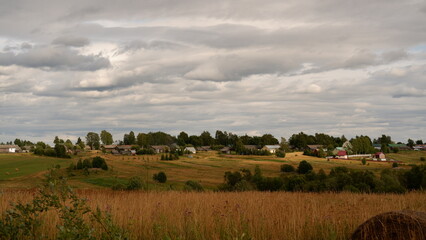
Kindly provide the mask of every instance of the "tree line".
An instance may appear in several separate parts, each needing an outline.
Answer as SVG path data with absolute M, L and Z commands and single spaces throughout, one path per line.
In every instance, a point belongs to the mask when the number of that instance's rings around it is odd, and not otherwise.
M 309 162 L 302 160 L 296 168 L 288 164 L 281 165 L 281 175 L 276 177 L 264 177 L 259 166 L 256 166 L 253 173 L 248 169 L 243 169 L 233 172 L 229 171 L 224 173 L 224 183 L 218 186 L 218 191 L 250 191 L 254 190 L 265 191 L 291 191 L 314 192 L 339 192 L 344 191 L 368 193 L 402 193 L 414 190 L 422 190 L 426 188 L 426 165 L 414 166 L 409 170 L 393 169 L 386 169 L 382 170 L 378 178 L 373 172 L 366 170 L 360 170 L 350 169 L 341 166 L 332 168 L 327 175 L 323 169 L 315 171 Z
M 30 150 L 41 155 L 58 156 L 63 157 L 64 148 L 60 146 L 65 146 L 65 151 L 72 150 L 76 151 L 81 150 L 88 146 L 92 149 L 100 149 L 101 144 L 106 145 L 116 144 L 123 145 L 139 145 L 141 148 L 156 145 L 169 145 L 176 144 L 179 146 L 192 146 L 196 147 L 205 146 L 210 146 L 214 149 L 219 149 L 225 146 L 233 148 L 238 153 L 247 155 L 250 151 L 244 148 L 245 145 L 254 145 L 260 147 L 267 145 L 273 145 L 280 144 L 283 151 L 286 152 L 293 150 L 306 150 L 308 145 L 322 145 L 325 149 L 331 150 L 342 145 L 349 140 L 352 146 L 352 152 L 357 153 L 373 153 L 376 151 L 372 144 L 381 144 L 383 153 L 390 152 L 386 145 L 395 143 L 390 136 L 384 135 L 374 139 L 363 135 L 348 139 L 344 136 L 336 137 L 323 133 L 317 133 L 311 135 L 301 132 L 293 135 L 287 140 L 281 137 L 280 141 L 271 134 L 265 134 L 261 136 L 238 135 L 225 131 L 217 130 L 213 136 L 209 131 L 204 131 L 199 135 L 190 135 L 183 131 L 176 136 L 160 131 L 156 132 L 140 133 L 136 134 L 132 131 L 124 134 L 122 140 L 114 141 L 112 134 L 106 130 L 102 130 L 99 134 L 95 132 L 88 132 L 84 141 L 79 137 L 74 145 L 70 139 L 63 140 L 56 136 L 53 142 L 55 146 L 51 147 L 47 144 L 43 142 L 34 143 L 26 140 L 16 139 L 13 143 L 21 147 L 31 146 Z M 411 147 L 417 144 L 423 144 L 423 140 L 416 140 L 408 139 L 406 145 Z M 259 151 L 255 151 L 255 154 L 268 154 L 265 152 Z

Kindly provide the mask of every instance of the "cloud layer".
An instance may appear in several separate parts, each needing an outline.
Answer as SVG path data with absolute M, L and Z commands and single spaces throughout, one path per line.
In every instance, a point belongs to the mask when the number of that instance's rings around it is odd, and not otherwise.
M 383 133 L 391 135 L 399 141 L 406 141 L 408 137 L 426 140 L 426 108 L 423 103 L 426 97 L 426 24 L 426 4 L 418 1 L 369 1 L 345 2 L 335 0 L 319 1 L 223 1 L 207 2 L 190 0 L 176 1 L 163 0 L 149 1 L 23 1 L 3 1 L 0 14 L 0 86 L 2 111 L 0 141 L 9 141 L 16 137 L 49 141 L 56 135 L 73 139 L 92 131 L 109 130 L 118 138 L 132 129 L 137 132 L 162 130 L 175 134 L 182 130 L 192 134 L 220 129 L 238 133 L 260 134 L 269 133 L 287 138 L 293 133 L 304 131 L 309 133 L 322 132 L 337 135 L 353 136 L 362 134 L 377 137 Z

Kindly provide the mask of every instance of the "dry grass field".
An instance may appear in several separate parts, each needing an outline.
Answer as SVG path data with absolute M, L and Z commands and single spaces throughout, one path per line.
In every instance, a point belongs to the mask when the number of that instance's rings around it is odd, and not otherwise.
M 39 157 L 32 154 L 0 154 L 0 187 L 7 188 L 33 188 L 40 184 L 43 178 L 43 173 L 50 167 L 60 163 L 62 169 L 68 167 L 71 162 L 75 163 L 80 159 L 97 156 L 104 157 L 110 167 L 110 171 L 94 170 L 87 176 L 79 174 L 69 179 L 71 185 L 78 188 L 110 188 L 113 182 L 117 180 L 125 181 L 131 177 L 136 176 L 140 177 L 154 188 L 159 189 L 181 189 L 186 181 L 193 180 L 200 182 L 207 189 L 214 189 L 218 184 L 223 183 L 224 171 L 235 171 L 245 168 L 253 171 L 258 164 L 265 176 L 275 177 L 280 175 L 280 165 L 286 163 L 297 167 L 301 160 L 308 160 L 316 171 L 323 168 L 327 173 L 332 167 L 343 166 L 354 169 L 368 170 L 378 174 L 381 170 L 392 167 L 392 163 L 382 162 L 368 162 L 367 165 L 362 165 L 361 161 L 351 160 L 326 159 L 307 156 L 303 155 L 302 152 L 288 153 L 284 159 L 273 156 L 254 156 L 222 155 L 214 151 L 202 152 L 189 156 L 185 156 L 173 161 L 161 161 L 159 155 L 125 156 L 116 156 L 94 151 L 77 156 L 73 156 L 73 159 L 62 159 L 47 157 Z M 426 152 L 412 152 L 390 155 L 406 164 L 401 164 L 401 168 L 409 168 L 408 163 L 421 164 L 420 156 L 426 157 Z M 161 171 L 166 172 L 168 180 L 166 184 L 156 184 L 152 179 L 153 174 Z
M 274 177 L 280 175 L 280 165 L 286 163 L 296 167 L 302 159 L 309 161 L 316 171 L 323 169 L 327 172 L 332 168 L 338 166 L 367 170 L 379 174 L 382 169 L 391 168 L 391 163 L 369 162 L 364 166 L 360 161 L 336 160 L 329 160 L 306 156 L 301 153 L 288 153 L 284 159 L 273 156 L 249 156 L 221 155 L 216 152 L 205 152 L 183 157 L 174 161 L 161 161 L 159 155 L 147 156 L 116 156 L 94 152 L 79 156 L 75 156 L 71 159 L 60 159 L 45 157 L 37 157 L 30 154 L 8 155 L 0 155 L 0 212 L 10 207 L 11 202 L 30 201 L 35 192 L 34 187 L 41 183 L 46 168 L 60 163 L 62 171 L 72 162 L 99 155 L 105 158 L 110 167 L 109 171 L 91 170 L 89 175 L 84 175 L 79 172 L 69 178 L 69 183 L 76 188 L 80 196 L 87 199 L 92 208 L 98 207 L 111 213 L 115 221 L 129 232 L 132 239 L 294 239 L 348 239 L 357 226 L 374 215 L 385 212 L 407 209 L 426 212 L 426 192 L 412 192 L 405 194 L 380 194 L 328 193 L 253 192 L 227 193 L 209 191 L 202 193 L 175 191 L 181 189 L 187 180 L 197 180 L 208 190 L 212 190 L 223 181 L 224 171 L 235 171 L 244 168 L 252 170 L 258 164 L 264 175 Z M 112 191 L 109 186 L 118 179 L 124 181 L 133 176 L 142 177 L 151 187 L 152 191 Z M 408 164 L 420 164 L 419 156 L 425 156 L 425 152 L 408 154 L 400 153 L 393 156 L 404 163 L 401 168 L 409 168 Z M 51 212 L 45 216 L 44 232 L 54 239 L 58 219 Z M 152 175 L 163 170 L 169 178 L 165 184 L 155 183 L 152 179 Z M 15 163 L 20 164 L 19 169 L 15 169 Z
M 270 193 L 262 192 L 216 193 L 212 192 L 200 193 L 189 193 L 172 191 L 164 192 L 116 192 L 108 190 L 80 190 L 79 195 L 87 199 L 90 206 L 94 208 L 98 205 L 101 209 L 111 212 L 116 223 L 128 230 L 132 239 L 305 239 L 348 239 L 357 226 L 374 215 L 385 212 L 406 209 L 426 212 L 426 193 L 410 193 L 402 195 L 386 194 L 322 193 L 292 193 L 278 192 Z M 0 210 L 4 212 L 10 201 L 28 201 L 35 192 L 24 190 L 4 190 L 0 196 Z M 45 219 L 46 224 L 45 230 L 53 240 L 57 219 L 49 215 Z

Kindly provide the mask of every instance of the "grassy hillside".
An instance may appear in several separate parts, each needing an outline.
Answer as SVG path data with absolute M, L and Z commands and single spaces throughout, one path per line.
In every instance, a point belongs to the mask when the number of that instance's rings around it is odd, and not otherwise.
M 55 158 L 43 156 L 38 156 L 31 154 L 0 154 L 0 184 L 4 184 L 5 180 L 10 180 L 18 178 L 23 177 L 27 178 L 38 173 L 43 172 L 47 169 L 59 164 L 59 165 L 63 166 L 67 166 L 73 161 L 70 159 L 65 159 Z
M 328 160 L 304 155 L 300 152 L 290 153 L 284 158 L 278 158 L 274 156 L 251 156 L 223 155 L 213 151 L 197 153 L 191 156 L 185 156 L 173 161 L 160 161 L 160 155 L 130 156 L 115 156 L 98 152 L 92 152 L 77 156 L 73 156 L 73 159 L 64 159 L 36 156 L 32 154 L 0 154 L 0 187 L 34 187 L 39 184 L 44 171 L 58 164 L 64 169 L 72 162 L 76 163 L 78 160 L 100 155 L 105 158 L 110 167 L 109 171 L 97 170 L 91 170 L 89 175 L 85 175 L 82 171 L 73 173 L 75 176 L 70 177 L 70 183 L 74 186 L 81 188 L 98 188 L 109 187 L 118 182 L 122 183 L 133 176 L 138 176 L 150 184 L 150 188 L 169 189 L 180 189 L 187 180 L 198 180 L 203 186 L 211 189 L 222 183 L 225 171 L 235 171 L 244 168 L 252 170 L 258 164 L 265 176 L 278 176 L 280 172 L 280 165 L 286 163 L 297 167 L 300 161 L 305 160 L 309 161 L 317 172 L 321 168 L 327 172 L 332 168 L 338 166 L 345 166 L 349 168 L 368 170 L 378 173 L 385 168 L 391 168 L 391 163 L 379 162 L 369 162 L 363 166 L 360 161 L 336 160 Z M 420 157 L 426 156 L 425 152 L 410 151 L 396 154 L 389 154 L 390 157 L 408 164 L 421 164 Z M 156 184 L 152 179 L 153 174 L 161 171 L 166 172 L 168 179 L 167 184 Z

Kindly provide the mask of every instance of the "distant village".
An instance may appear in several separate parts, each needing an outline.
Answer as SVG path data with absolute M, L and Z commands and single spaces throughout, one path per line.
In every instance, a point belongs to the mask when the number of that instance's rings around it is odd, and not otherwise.
M 358 136 L 349 140 L 344 137 L 335 137 L 320 133 L 313 135 L 308 135 L 302 132 L 291 136 L 288 141 L 282 137 L 280 142 L 269 133 L 262 136 L 241 136 L 217 130 L 214 138 L 209 132 L 205 131 L 200 136 L 194 135 L 190 136 L 184 132 L 175 137 L 163 132 L 139 133 L 136 137 L 133 131 L 124 135 L 123 140 L 113 142 L 112 134 L 104 130 L 99 134 L 92 132 L 88 133 L 84 142 L 79 137 L 76 143 L 56 137 L 54 141 L 55 146 L 52 147 L 42 142 L 33 143 L 29 141 L 17 139 L 13 142 L 4 143 L 0 144 L 0 153 L 33 153 L 42 155 L 62 157 L 81 153 L 79 152 L 97 150 L 106 154 L 121 155 L 134 155 L 174 153 L 195 154 L 199 152 L 216 151 L 222 154 L 257 155 L 276 155 L 283 158 L 287 152 L 302 151 L 307 155 L 330 159 L 364 159 L 374 161 L 395 161 L 386 157 L 386 153 L 402 151 L 426 151 L 426 144 L 421 140 L 414 141 L 410 139 L 405 143 L 394 143 L 389 136 L 384 135 L 372 140 L 366 136 Z

